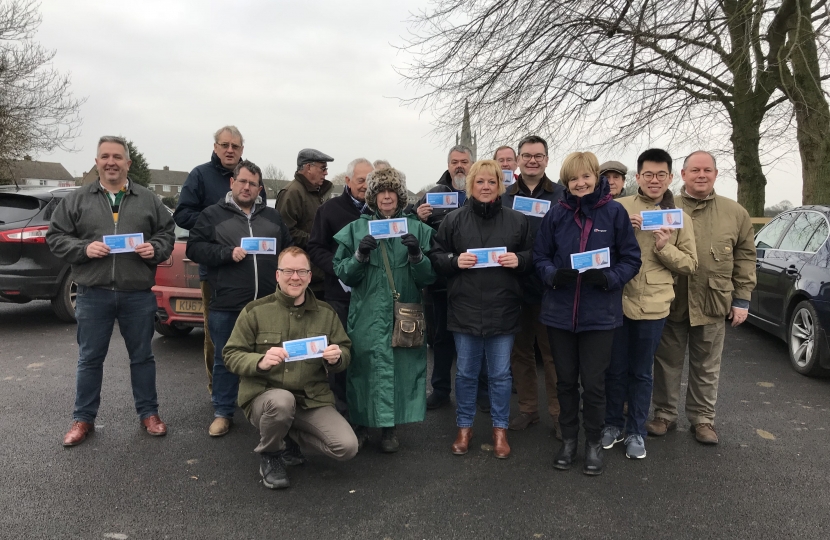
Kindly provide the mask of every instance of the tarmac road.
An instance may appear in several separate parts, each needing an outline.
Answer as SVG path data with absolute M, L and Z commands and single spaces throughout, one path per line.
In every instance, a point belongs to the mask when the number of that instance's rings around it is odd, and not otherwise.
M 212 414 L 201 355 L 202 334 L 154 340 L 162 418 L 169 424 L 168 437 L 152 438 L 139 428 L 130 395 L 128 357 L 117 331 L 112 341 L 95 435 L 79 447 L 64 449 L 60 442 L 71 421 L 77 354 L 74 326 L 58 322 L 44 301 L 23 305 L 0 304 L 0 509 L 0 538 L 160 539 L 165 538 L 399 539 L 704 538 L 830 539 L 830 381 L 805 378 L 790 368 L 784 343 L 748 325 L 727 332 L 717 422 L 721 445 L 707 448 L 695 442 L 683 417 L 679 431 L 647 441 L 648 459 L 628 461 L 619 445 L 606 454 L 606 471 L 601 477 L 586 477 L 577 469 L 561 473 L 550 466 L 558 444 L 552 436 L 549 418 L 521 433 L 509 432 L 513 455 L 504 461 L 492 457 L 488 417 L 477 415 L 473 449 L 463 458 L 452 455 L 449 449 L 455 433 L 453 408 L 427 412 L 427 421 L 398 429 L 403 449 L 396 455 L 379 454 L 376 441 L 349 463 L 335 463 L 314 455 L 308 465 L 290 470 L 291 489 L 271 492 L 260 484 L 255 432 L 239 410 L 231 434 L 215 440 L 206 435 Z

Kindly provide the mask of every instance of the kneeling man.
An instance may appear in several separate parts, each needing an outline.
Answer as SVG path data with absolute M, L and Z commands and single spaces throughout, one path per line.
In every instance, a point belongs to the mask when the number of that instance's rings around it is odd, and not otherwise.
M 260 472 L 265 486 L 272 489 L 290 487 L 285 467 L 306 462 L 301 450 L 311 450 L 342 461 L 352 459 L 357 452 L 357 440 L 349 424 L 334 408 L 335 399 L 329 387 L 327 371 L 338 372 L 346 369 L 350 360 L 351 343 L 335 311 L 327 304 L 317 300 L 308 287 L 311 280 L 310 261 L 306 252 L 297 247 L 289 247 L 279 255 L 277 275 L 278 287 L 276 293 L 250 303 L 244 308 L 223 351 L 226 368 L 240 377 L 238 403 L 254 426 L 260 430 L 261 441 L 254 451 L 261 454 Z M 326 335 L 328 344 L 320 356 L 294 362 L 284 347 L 284 342 Z

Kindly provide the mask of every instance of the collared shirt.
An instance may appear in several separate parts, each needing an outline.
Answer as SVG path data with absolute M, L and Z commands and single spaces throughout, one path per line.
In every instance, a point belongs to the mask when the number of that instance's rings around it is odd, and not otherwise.
M 365 202 L 355 198 L 351 193 L 349 187 L 345 185 L 344 192 L 348 195 L 355 207 L 359 210 L 361 214 L 366 213 L 368 207 Z
M 129 180 L 127 179 L 124 186 L 115 194 L 111 193 L 99 180 L 99 184 L 102 190 L 106 193 L 107 197 L 110 202 L 114 222 L 118 223 L 118 215 L 121 202 L 129 186 Z

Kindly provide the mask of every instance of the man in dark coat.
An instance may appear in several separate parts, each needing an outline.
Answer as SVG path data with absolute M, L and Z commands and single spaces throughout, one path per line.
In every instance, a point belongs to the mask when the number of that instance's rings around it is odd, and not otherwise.
M 226 199 L 203 210 L 191 232 L 187 246 L 187 256 L 207 269 L 207 277 L 213 293 L 209 303 L 209 315 L 207 321 L 215 348 L 213 367 L 212 401 L 214 408 L 214 419 L 209 428 L 209 436 L 218 437 L 227 433 L 233 420 L 239 384 L 238 377 L 226 369 L 222 352 L 242 309 L 250 302 L 274 293 L 276 287 L 277 255 L 292 243 L 290 234 L 277 211 L 267 206 L 258 195 L 262 182 L 261 168 L 244 159 L 235 167 Z M 245 237 L 276 238 L 276 244 L 268 253 L 250 254 L 240 246 Z
M 338 246 L 333 236 L 347 225 L 357 219 L 364 213 L 369 213 L 365 202 L 366 184 L 367 177 L 374 169 L 373 165 L 365 158 L 357 158 L 347 165 L 345 180 L 346 185 L 342 194 L 327 201 L 316 212 L 307 251 L 313 264 L 322 269 L 325 274 L 325 300 L 337 313 L 342 325 L 346 328 L 351 295 L 350 289 L 343 284 L 335 274 L 332 262 Z M 330 384 L 337 400 L 337 409 L 342 412 L 346 412 L 346 372 L 329 373 Z
M 295 245 L 305 250 L 307 249 L 316 213 L 326 199 L 333 185 L 326 177 L 328 170 L 327 164 L 335 159 L 315 149 L 306 148 L 300 151 L 297 158 L 297 168 L 294 179 L 288 186 L 278 194 L 276 207 L 290 231 Z M 312 263 L 312 280 L 309 287 L 319 301 L 325 299 L 324 271 Z
M 193 228 L 202 210 L 223 200 L 230 188 L 230 180 L 234 169 L 240 161 L 244 147 L 243 137 L 235 126 L 230 125 L 220 128 L 214 135 L 214 146 L 210 161 L 194 168 L 185 180 L 173 218 L 176 224 L 183 229 L 189 230 Z M 209 381 L 208 388 L 212 389 L 212 373 L 214 350 L 208 327 L 208 305 L 212 294 L 212 290 L 207 280 L 207 269 L 200 266 L 199 270 L 202 296 L 204 321 L 204 358 Z M 263 189 L 259 195 L 265 200 L 265 193 Z
M 554 422 L 554 434 L 560 439 L 559 415 L 560 409 L 556 389 L 556 373 L 545 326 L 538 321 L 544 289 L 539 277 L 534 273 L 522 280 L 523 288 L 522 315 L 520 321 L 521 328 L 514 341 L 511 359 L 513 381 L 518 394 L 519 414 L 512 419 L 509 426 L 510 430 L 523 430 L 531 425 L 539 422 L 537 373 L 534 343 L 538 344 L 544 365 L 548 410 Z M 501 198 L 505 208 L 513 208 L 516 196 L 551 202 L 551 207 L 562 198 L 565 189 L 561 184 L 552 182 L 545 173 L 548 162 L 548 146 L 545 140 L 537 136 L 527 136 L 519 144 L 519 168 L 521 173 Z M 542 216 L 526 213 L 530 228 L 531 242 L 533 242 L 542 220 Z
M 449 404 L 452 385 L 451 370 L 456 353 L 453 335 L 447 329 L 447 287 L 445 278 L 440 277 L 427 289 L 432 301 L 434 334 L 432 347 L 434 364 L 431 380 L 433 391 L 427 398 L 427 409 L 436 409 Z M 456 145 L 450 149 L 448 156 L 448 167 L 439 180 L 429 193 L 457 193 L 459 209 L 464 205 L 466 198 L 466 177 L 472 165 L 472 151 L 464 145 Z M 455 209 L 449 208 L 434 208 L 426 202 L 426 194 L 416 205 L 416 212 L 419 219 L 437 231 L 445 217 Z M 489 412 L 489 396 L 487 387 L 486 362 L 483 362 L 479 381 L 478 398 L 479 405 L 484 412 Z

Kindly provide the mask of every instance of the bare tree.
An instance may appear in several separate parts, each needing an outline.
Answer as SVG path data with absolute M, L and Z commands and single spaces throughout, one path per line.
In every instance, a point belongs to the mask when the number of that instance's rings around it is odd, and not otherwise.
M 699 147 L 716 152 L 731 144 L 740 201 L 753 215 L 763 215 L 765 178 L 761 158 L 762 139 L 779 143 L 785 139 L 793 112 L 787 96 L 780 90 L 780 57 L 786 41 L 781 39 L 776 17 L 782 3 L 763 0 L 437 0 L 431 9 L 414 16 L 412 34 L 403 48 L 414 54 L 414 60 L 399 70 L 419 91 L 410 102 L 435 112 L 440 128 L 455 129 L 460 123 L 459 103 L 467 99 L 484 138 L 497 141 L 537 132 L 547 135 L 554 146 L 602 145 L 605 150 L 663 137 L 672 145 Z M 827 21 L 823 11 L 813 10 L 816 25 L 823 31 Z
M 21 158 L 26 154 L 40 151 L 47 152 L 57 149 L 72 150 L 67 146 L 76 135 L 81 124 L 79 109 L 84 100 L 72 97 L 69 75 L 60 73 L 50 65 L 56 51 L 45 49 L 33 40 L 41 19 L 38 9 L 40 4 L 33 0 L 1 0 L 0 5 L 0 177 L 4 176 L 10 161 Z
M 279 183 L 288 180 L 288 179 L 282 169 L 278 168 L 272 164 L 268 164 L 263 170 L 263 177 L 262 181 L 265 186 L 275 194 L 279 192 L 282 185 Z

